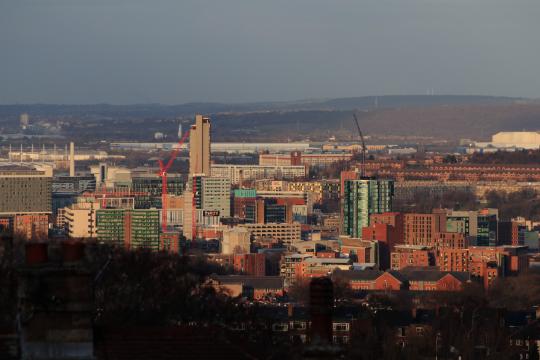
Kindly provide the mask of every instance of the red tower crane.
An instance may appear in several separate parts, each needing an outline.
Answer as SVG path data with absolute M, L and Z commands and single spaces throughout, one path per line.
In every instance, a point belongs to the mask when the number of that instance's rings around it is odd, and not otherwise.
M 177 146 L 172 152 L 168 161 L 165 165 L 162 160 L 159 160 L 159 167 L 160 169 L 158 173 L 162 180 L 162 217 L 161 221 L 162 227 L 162 231 L 165 232 L 167 231 L 167 197 L 168 193 L 167 186 L 167 172 L 172 165 L 174 161 L 177 157 L 180 150 L 183 144 L 186 140 L 189 134 L 189 130 L 184 133 Z

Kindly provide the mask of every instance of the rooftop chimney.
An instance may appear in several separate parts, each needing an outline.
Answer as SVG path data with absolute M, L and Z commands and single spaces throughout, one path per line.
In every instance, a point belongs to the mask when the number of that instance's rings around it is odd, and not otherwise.
M 70 149 L 69 168 L 69 173 L 70 177 L 74 177 L 75 175 L 75 153 L 74 142 L 70 142 Z

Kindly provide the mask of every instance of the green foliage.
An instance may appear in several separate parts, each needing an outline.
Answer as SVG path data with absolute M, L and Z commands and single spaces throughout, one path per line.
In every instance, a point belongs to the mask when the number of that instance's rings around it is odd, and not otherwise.
M 469 161 L 472 163 L 485 164 L 532 164 L 537 165 L 540 161 L 540 150 L 522 150 L 513 152 L 505 151 L 499 151 L 492 153 L 476 153 L 472 155 Z

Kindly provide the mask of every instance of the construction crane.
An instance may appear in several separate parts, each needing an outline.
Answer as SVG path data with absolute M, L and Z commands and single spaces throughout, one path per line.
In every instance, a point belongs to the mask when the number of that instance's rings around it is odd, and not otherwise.
M 160 170 L 158 174 L 162 180 L 162 216 L 161 223 L 163 232 L 167 232 L 167 197 L 168 193 L 167 184 L 167 173 L 174 161 L 177 157 L 180 150 L 187 138 L 189 134 L 189 130 L 184 133 L 184 134 L 179 141 L 176 148 L 172 152 L 170 157 L 166 164 L 161 160 L 158 160 Z
M 353 116 L 356 127 L 358 131 L 361 142 L 361 148 L 362 154 L 361 161 L 360 174 L 360 178 L 362 178 L 365 176 L 366 156 L 366 152 L 367 152 L 362 131 L 361 131 L 357 117 L 355 113 L 353 113 Z

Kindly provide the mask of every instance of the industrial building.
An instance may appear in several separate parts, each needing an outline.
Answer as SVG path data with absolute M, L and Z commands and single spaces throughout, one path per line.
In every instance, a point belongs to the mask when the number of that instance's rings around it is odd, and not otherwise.
M 340 161 L 349 161 L 353 159 L 353 154 L 349 152 L 345 152 L 337 153 L 338 152 L 310 153 L 295 151 L 287 154 L 259 154 L 259 165 L 289 166 L 294 165 L 303 165 L 313 167 L 325 167 Z
M 495 152 L 500 150 L 507 151 L 513 151 L 523 149 L 540 149 L 540 131 L 516 131 L 514 132 L 499 132 L 493 135 L 491 142 L 475 142 L 466 149 L 466 152 L 470 153 L 479 152 Z

